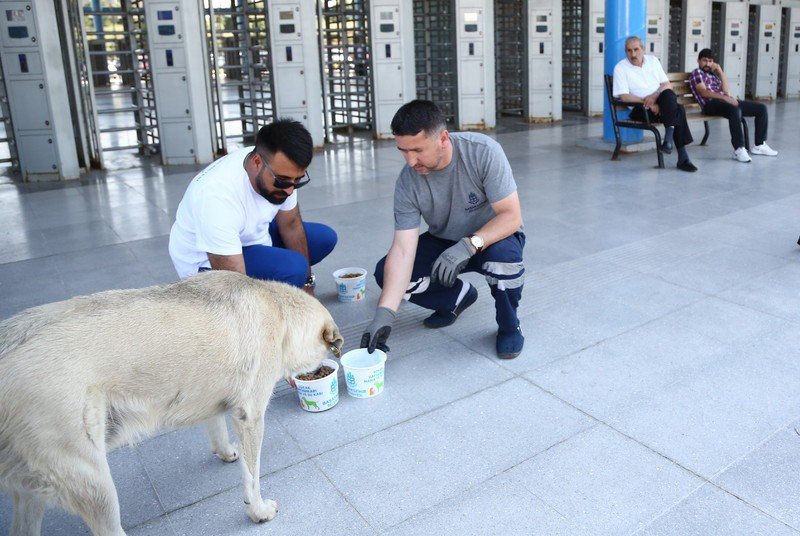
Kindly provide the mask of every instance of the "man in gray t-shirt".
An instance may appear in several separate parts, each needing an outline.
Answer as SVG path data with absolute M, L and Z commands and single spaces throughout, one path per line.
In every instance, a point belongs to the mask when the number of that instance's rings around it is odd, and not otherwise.
M 362 336 L 361 346 L 369 349 L 384 348 L 397 310 L 403 298 L 435 312 L 423 322 L 429 329 L 451 325 L 462 312 L 477 300 L 477 288 L 457 277 L 467 270 L 485 275 L 495 301 L 498 330 L 496 346 L 500 358 L 515 358 L 521 353 L 524 341 L 516 314 L 524 280 L 523 249 L 525 241 L 519 200 L 511 168 L 500 144 L 485 135 L 472 133 L 448 133 L 442 110 L 430 101 L 416 100 L 402 106 L 393 118 L 392 129 L 397 145 L 407 162 L 396 183 L 394 199 L 395 233 L 393 243 L 387 255 L 376 265 L 375 278 L 382 290 L 374 320 Z M 428 225 L 428 232 L 419 235 L 421 219 Z

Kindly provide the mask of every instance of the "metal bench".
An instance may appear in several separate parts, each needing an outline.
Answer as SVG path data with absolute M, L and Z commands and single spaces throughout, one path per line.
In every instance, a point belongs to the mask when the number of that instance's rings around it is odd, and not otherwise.
M 661 135 L 654 123 L 649 120 L 648 114 L 644 113 L 645 121 L 636 121 L 629 119 L 619 120 L 617 111 L 644 106 L 640 103 L 627 103 L 613 97 L 613 77 L 605 74 L 604 78 L 616 142 L 616 146 L 611 160 L 617 160 L 621 149 L 620 127 L 647 130 L 653 133 L 655 137 L 658 164 L 658 168 L 665 168 L 661 145 L 662 143 Z M 704 135 L 700 144 L 705 146 L 710 134 L 708 121 L 716 119 L 727 120 L 724 116 L 719 118 L 704 115 L 697 101 L 691 91 L 689 79 L 691 73 L 667 73 L 668 78 L 677 97 L 678 103 L 684 106 L 687 122 L 704 121 Z M 750 149 L 748 126 L 743 116 L 742 121 L 746 149 Z

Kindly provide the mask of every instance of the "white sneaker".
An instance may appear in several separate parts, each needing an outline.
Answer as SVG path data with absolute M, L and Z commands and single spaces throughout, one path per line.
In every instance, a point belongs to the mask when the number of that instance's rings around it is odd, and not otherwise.
M 765 141 L 762 145 L 755 146 L 751 149 L 751 153 L 755 155 L 772 156 L 777 156 L 778 152 L 769 147 Z
M 737 160 L 738 162 L 747 163 L 751 162 L 751 159 L 747 151 L 744 147 L 739 147 L 741 148 L 736 149 L 733 155 L 733 159 Z

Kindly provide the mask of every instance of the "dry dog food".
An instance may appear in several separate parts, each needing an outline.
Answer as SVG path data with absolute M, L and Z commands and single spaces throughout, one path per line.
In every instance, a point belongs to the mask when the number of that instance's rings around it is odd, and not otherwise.
M 308 373 L 301 374 L 296 376 L 297 379 L 303 381 L 311 381 L 323 378 L 329 375 L 334 372 L 333 368 L 327 366 L 323 366 L 315 371 Z
M 339 276 L 342 278 L 357 278 L 362 276 L 362 274 L 356 273 L 348 273 L 350 274 L 346 274 Z

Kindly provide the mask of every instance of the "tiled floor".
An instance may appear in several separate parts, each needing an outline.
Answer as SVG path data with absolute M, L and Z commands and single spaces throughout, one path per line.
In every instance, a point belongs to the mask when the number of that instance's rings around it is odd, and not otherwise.
M 494 134 L 505 148 L 518 183 L 528 235 L 526 251 L 527 280 L 520 312 L 528 346 L 518 360 L 500 361 L 494 357 L 494 313 L 487 287 L 477 277 L 480 299 L 454 326 L 436 332 L 420 325 L 426 311 L 404 305 L 392 336 L 387 391 L 375 400 L 356 400 L 343 393 L 338 407 L 321 414 L 304 414 L 291 392 L 281 385 L 268 411 L 262 488 L 281 505 L 276 520 L 256 526 L 246 517 L 239 487 L 240 470 L 211 456 L 201 428 L 168 432 L 110 456 L 125 525 L 131 535 L 318 534 L 546 534 L 771 535 L 800 533 L 800 252 L 800 152 L 793 132 L 800 120 L 800 101 L 772 103 L 770 143 L 782 152 L 776 160 L 757 156 L 749 166 L 733 162 L 725 123 L 713 123 L 710 146 L 689 149 L 701 173 L 689 175 L 670 169 L 654 170 L 655 154 L 628 155 L 612 163 L 608 154 L 576 148 L 576 139 L 599 134 L 599 122 L 574 121 L 550 129 L 507 123 Z M 178 203 L 194 169 L 149 167 L 88 176 L 84 181 L 62 185 L 0 185 L 0 319 L 37 304 L 106 289 L 166 283 L 176 280 L 166 249 L 167 235 Z M 304 218 L 333 225 L 341 239 L 336 251 L 317 268 L 319 297 L 331 310 L 352 348 L 373 313 L 378 291 L 370 280 L 366 303 L 338 304 L 330 272 L 341 266 L 373 267 L 391 243 L 393 184 L 403 160 L 391 143 L 358 142 L 318 152 L 310 170 L 313 181 L 300 195 Z M 87 534 L 80 519 L 53 510 L 46 517 L 44 535 Z M 0 499 L 0 535 L 8 531 L 10 504 Z

